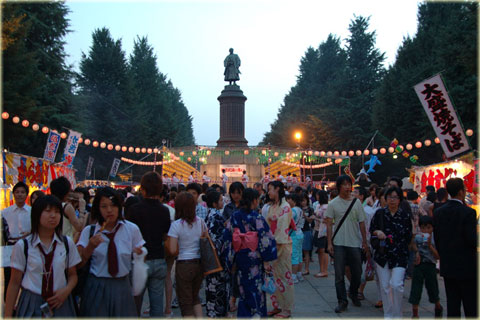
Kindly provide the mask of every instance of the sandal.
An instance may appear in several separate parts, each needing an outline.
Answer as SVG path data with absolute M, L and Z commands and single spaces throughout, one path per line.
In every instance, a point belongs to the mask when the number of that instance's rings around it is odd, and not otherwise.
M 319 278 L 328 277 L 328 273 L 320 273 L 322 272 L 315 274 L 314 277 Z
M 273 317 L 276 318 L 289 318 L 292 316 L 290 315 L 292 314 L 288 313 L 281 312 L 277 314 Z
M 274 309 L 274 310 L 267 312 L 267 316 L 272 317 L 270 316 L 274 316 L 282 312 L 281 311 L 280 309 Z
M 304 275 L 309 275 L 310 274 L 309 271 L 304 271 L 306 272 L 302 272 L 302 275 L 306 276 Z

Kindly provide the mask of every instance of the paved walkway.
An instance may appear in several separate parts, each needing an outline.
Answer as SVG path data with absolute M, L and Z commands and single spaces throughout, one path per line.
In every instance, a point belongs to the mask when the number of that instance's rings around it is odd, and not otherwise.
M 364 293 L 366 299 L 362 301 L 362 307 L 354 307 L 350 300 L 347 310 L 345 312 L 338 314 L 334 312 L 337 302 L 334 281 L 334 274 L 333 265 L 329 264 L 329 276 L 326 278 L 316 278 L 313 276 L 319 269 L 316 255 L 315 262 L 311 263 L 310 270 L 311 274 L 305 277 L 305 280 L 295 285 L 295 307 L 293 313 L 293 318 L 383 318 L 383 310 L 374 307 L 378 296 L 375 281 L 368 282 L 365 288 Z M 428 302 L 428 296 L 425 288 L 424 288 L 421 301 L 419 308 L 419 314 L 420 318 L 434 318 L 434 305 Z M 410 294 L 411 280 L 405 280 L 405 286 L 403 304 L 403 316 L 408 319 L 412 317 L 411 306 L 408 302 L 408 298 Z M 443 278 L 438 276 L 440 295 L 440 301 L 444 308 L 444 318 L 446 318 L 446 299 L 444 287 Z M 173 309 L 174 317 L 180 317 L 180 310 L 177 308 Z M 204 300 L 204 290 L 202 289 L 200 294 L 203 302 Z M 348 280 L 346 280 L 346 285 L 348 289 Z

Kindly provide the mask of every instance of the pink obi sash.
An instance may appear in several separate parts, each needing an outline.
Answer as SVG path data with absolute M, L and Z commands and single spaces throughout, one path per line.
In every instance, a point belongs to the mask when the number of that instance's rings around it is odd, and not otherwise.
M 258 245 L 258 233 L 255 231 L 249 231 L 245 233 L 241 233 L 239 229 L 240 228 L 234 228 L 234 231 L 232 237 L 232 242 L 235 253 L 236 252 L 246 248 L 250 249 L 252 252 L 257 250 Z

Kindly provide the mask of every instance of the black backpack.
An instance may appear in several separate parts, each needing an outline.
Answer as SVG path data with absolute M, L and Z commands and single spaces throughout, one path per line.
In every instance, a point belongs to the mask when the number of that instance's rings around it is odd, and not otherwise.
M 68 282 L 68 277 L 69 259 L 69 248 L 67 236 L 63 235 L 62 238 L 66 251 L 66 262 L 65 275 Z M 25 238 L 23 238 L 24 248 L 25 262 L 25 266 L 23 275 L 25 275 L 26 269 L 27 269 L 28 257 L 28 240 Z

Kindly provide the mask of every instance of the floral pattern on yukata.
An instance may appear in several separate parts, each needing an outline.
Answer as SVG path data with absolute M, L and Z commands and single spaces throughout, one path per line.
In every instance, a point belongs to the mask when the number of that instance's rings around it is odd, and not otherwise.
M 266 298 L 265 293 L 261 289 L 265 277 L 263 262 L 276 260 L 277 255 L 276 241 L 265 219 L 257 211 L 240 209 L 233 214 L 231 218 L 227 222 L 223 238 L 224 242 L 222 256 L 225 260 L 227 269 L 232 271 L 234 264 L 236 268 L 234 279 L 238 287 L 240 297 L 239 301 L 237 317 L 253 317 L 258 316 L 263 317 L 267 316 Z M 249 231 L 256 231 L 258 234 L 258 246 L 255 252 L 249 249 L 242 249 L 236 253 L 233 249 L 232 240 L 232 236 L 234 228 L 239 228 L 241 233 L 245 233 Z
M 388 268 L 392 269 L 395 267 L 407 267 L 409 254 L 408 247 L 412 237 L 412 219 L 410 213 L 407 212 L 400 208 L 398 210 L 393 216 L 387 207 L 377 210 L 371 222 L 369 231 L 372 236 L 373 232 L 380 229 L 380 220 L 382 216 L 384 217 L 383 230 L 382 230 L 387 237 L 385 249 L 385 252 L 382 256 L 377 249 L 374 253 L 374 259 L 379 265 L 383 267 L 388 263 Z
M 206 285 L 205 289 L 206 297 L 206 316 L 212 318 L 226 317 L 228 309 L 230 276 L 229 273 L 225 270 L 219 272 L 206 276 Z M 220 210 L 213 208 L 209 208 L 205 221 L 210 236 L 217 250 L 217 253 L 220 257 L 223 244 L 223 235 L 225 228 L 225 223 L 224 218 Z M 225 269 L 225 263 L 221 258 L 222 265 Z

